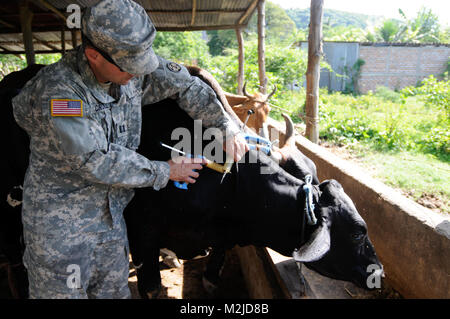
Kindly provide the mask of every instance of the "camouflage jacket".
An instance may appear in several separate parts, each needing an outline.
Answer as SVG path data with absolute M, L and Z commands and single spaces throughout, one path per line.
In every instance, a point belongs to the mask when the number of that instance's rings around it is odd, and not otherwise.
M 134 195 L 133 188 L 152 187 L 157 190 L 166 186 L 169 178 L 169 166 L 167 162 L 152 161 L 135 152 L 140 143 L 141 121 L 141 105 L 151 104 L 169 97 L 176 99 L 181 107 L 194 119 L 202 119 L 205 126 L 231 130 L 235 135 L 238 129 L 221 107 L 213 91 L 197 78 L 191 77 L 185 68 L 159 58 L 159 67 L 151 74 L 134 78 L 125 86 L 112 84 L 110 95 L 100 86 L 89 66 L 83 51 L 81 47 L 65 55 L 61 60 L 41 70 L 13 100 L 14 115 L 17 122 L 30 136 L 30 160 L 24 183 L 23 214 L 24 230 L 37 234 L 55 235 L 89 232 L 99 233 L 115 229 L 124 230 L 122 211 Z

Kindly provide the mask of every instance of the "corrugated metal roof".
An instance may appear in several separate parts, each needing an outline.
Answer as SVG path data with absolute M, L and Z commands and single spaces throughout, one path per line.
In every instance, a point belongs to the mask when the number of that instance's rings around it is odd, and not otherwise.
M 257 3 L 261 0 L 134 0 L 145 8 L 158 31 L 184 31 L 237 28 L 246 26 L 255 10 Z M 36 53 L 41 53 L 62 50 L 62 31 L 64 30 L 66 51 L 72 49 L 72 30 L 68 29 L 62 17 L 71 14 L 66 12 L 68 5 L 77 3 L 83 11 L 86 7 L 96 4 L 99 0 L 83 0 L 79 1 L 69 0 L 29 0 L 29 7 L 33 14 L 32 26 L 34 49 Z M 3 0 L 0 9 L 0 53 L 24 53 L 23 40 L 21 32 L 19 2 L 15 0 Z M 76 30 L 77 43 L 80 43 L 80 33 Z

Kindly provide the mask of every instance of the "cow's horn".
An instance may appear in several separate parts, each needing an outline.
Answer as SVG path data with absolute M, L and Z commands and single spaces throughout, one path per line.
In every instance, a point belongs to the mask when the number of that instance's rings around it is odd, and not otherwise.
M 243 93 L 246 97 L 251 98 L 251 97 L 246 91 L 246 86 L 247 82 L 245 82 L 243 86 Z
M 293 252 L 293 257 L 295 261 L 300 262 L 311 262 L 319 260 L 324 255 L 329 251 L 330 247 L 330 233 L 328 228 L 324 222 L 315 231 L 311 236 L 310 240 L 299 248 Z
M 283 146 L 291 146 L 294 141 L 294 125 L 290 116 L 284 113 L 282 113 L 282 115 L 284 118 L 286 126 L 285 138 L 285 142 Z
M 267 97 L 265 101 L 267 102 L 272 96 L 276 93 L 277 89 L 276 85 L 274 85 L 274 89 L 273 90 Z

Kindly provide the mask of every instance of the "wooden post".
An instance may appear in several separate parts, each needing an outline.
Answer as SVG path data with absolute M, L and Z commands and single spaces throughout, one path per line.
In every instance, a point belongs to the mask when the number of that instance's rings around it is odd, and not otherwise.
M 266 95 L 267 91 L 267 81 L 265 69 L 265 42 L 264 44 L 265 38 L 265 0 L 260 0 L 258 4 L 258 58 L 259 74 L 260 92 Z
M 74 50 L 77 46 L 77 30 L 73 29 L 71 30 L 71 34 L 72 46 Z
M 64 55 L 66 52 L 66 45 L 65 36 L 65 32 L 64 27 L 61 32 L 61 44 L 62 54 Z
M 306 79 L 307 83 L 305 112 L 306 132 L 306 137 L 314 143 L 318 143 L 319 139 L 318 114 L 319 91 L 320 69 L 320 60 L 323 54 L 322 47 L 322 28 L 323 6 L 323 0 L 311 0 L 310 19 L 308 42 L 308 63 L 306 75 Z
M 237 79 L 238 85 L 237 90 L 237 94 L 242 95 L 243 95 L 244 75 L 244 49 L 242 32 L 241 28 L 235 28 L 238 45 L 238 54 L 239 52 L 238 58 L 239 64 L 238 75 Z
M 21 28 L 23 36 L 23 41 L 26 54 L 27 65 L 35 64 L 35 55 L 33 46 L 32 23 L 33 14 L 30 10 L 28 5 L 28 1 L 21 1 L 19 5 L 19 9 Z

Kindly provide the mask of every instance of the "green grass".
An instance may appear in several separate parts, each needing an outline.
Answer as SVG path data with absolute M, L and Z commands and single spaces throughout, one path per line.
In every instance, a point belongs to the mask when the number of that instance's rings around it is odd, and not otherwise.
M 421 198 L 427 198 L 431 197 L 440 200 L 441 204 L 440 209 L 443 213 L 450 213 L 450 189 L 449 185 L 450 177 L 450 165 L 433 155 L 414 152 L 407 152 L 403 151 L 397 152 L 377 152 L 364 147 L 357 149 L 353 148 L 353 152 L 360 160 L 361 165 L 371 169 L 371 174 L 376 178 L 388 185 L 402 190 L 414 199 L 420 201 Z
M 419 203 L 425 199 L 440 200 L 440 210 L 445 213 L 450 213 L 450 123 L 441 108 L 426 104 L 421 96 L 405 96 L 385 88 L 379 88 L 376 92 L 357 96 L 339 93 L 329 93 L 325 90 L 321 90 L 319 103 L 320 139 L 339 146 L 345 146 L 353 155 L 357 157 L 362 165 L 370 169 L 372 175 L 388 185 L 402 190 Z M 299 92 L 284 92 L 278 95 L 273 103 L 290 112 L 294 122 L 303 122 L 299 114 L 304 113 L 305 93 L 303 89 Z M 273 108 L 270 116 L 278 120 L 282 120 L 281 111 Z

